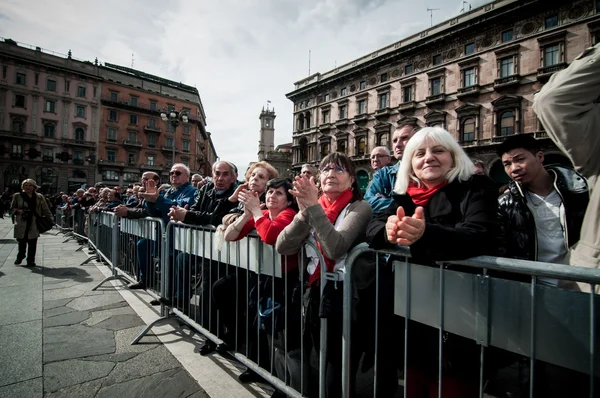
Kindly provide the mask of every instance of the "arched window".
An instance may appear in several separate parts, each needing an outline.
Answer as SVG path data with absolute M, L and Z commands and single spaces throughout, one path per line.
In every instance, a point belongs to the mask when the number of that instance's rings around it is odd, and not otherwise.
M 303 130 L 304 128 L 304 116 L 305 115 L 301 114 L 298 116 L 297 125 L 297 130 Z
M 72 178 L 79 178 L 83 179 L 87 178 L 87 176 L 85 172 L 79 169 L 74 169 L 72 172 Z
M 365 137 L 361 137 L 357 139 L 356 148 L 356 154 L 357 156 L 361 156 L 365 155 L 366 151 L 366 139 Z
M 299 151 L 299 158 L 300 162 L 306 162 L 308 159 L 308 143 L 306 138 L 302 138 L 299 143 L 300 146 Z
M 513 111 L 504 111 L 500 116 L 500 125 L 499 136 L 509 136 L 515 134 L 515 116 Z
M 344 139 L 337 141 L 337 152 L 343 153 L 346 154 L 347 145 L 347 141 Z
M 462 126 L 462 142 L 471 142 L 475 140 L 475 119 L 471 118 L 468 118 L 463 121 Z
M 322 158 L 328 155 L 330 151 L 330 147 L 329 143 L 322 143 L 321 146 L 321 158 Z
M 310 112 L 307 112 L 305 116 L 306 128 L 310 128 L 311 126 L 311 116 Z
M 75 140 L 78 141 L 85 141 L 85 130 L 82 128 L 77 128 L 75 131 Z
M 16 118 L 14 119 L 12 119 L 12 124 L 11 128 L 12 132 L 18 133 L 22 134 L 25 133 L 25 123 L 22 119 Z

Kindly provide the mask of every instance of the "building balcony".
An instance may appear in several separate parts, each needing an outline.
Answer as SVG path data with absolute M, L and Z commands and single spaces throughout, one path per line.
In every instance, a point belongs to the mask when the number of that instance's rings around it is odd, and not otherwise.
M 39 138 L 36 134 L 26 133 L 16 132 L 5 130 L 0 130 L 0 137 L 3 138 L 18 138 L 25 141 L 29 141 L 36 142 L 38 141 L 40 137 Z
M 341 128 L 348 126 L 350 122 L 349 119 L 345 118 L 339 120 L 335 123 L 336 127 Z
M 477 84 L 466 87 L 462 87 L 458 89 L 457 98 L 461 99 L 464 98 L 474 96 L 478 96 L 480 93 L 480 86 Z
M 537 80 L 543 82 L 547 81 L 550 77 L 550 76 L 559 71 L 564 69 L 568 66 L 566 62 L 563 62 L 558 64 L 550 66 L 544 67 L 539 68 L 538 71 L 537 76 Z
M 125 162 L 121 162 L 109 160 L 101 159 L 98 162 L 99 167 L 125 167 Z
M 136 140 L 137 141 L 129 140 L 124 140 L 123 143 L 124 146 L 128 147 L 139 148 L 137 149 L 142 148 L 142 143 Z
M 96 145 L 94 142 L 82 140 L 64 138 L 61 140 L 64 147 L 81 147 L 91 149 L 95 149 Z
M 411 111 L 416 109 L 417 105 L 416 101 L 412 100 L 414 101 L 409 101 L 399 104 L 397 108 L 400 111 Z
M 425 102 L 427 106 L 438 104 L 442 104 L 444 103 L 446 99 L 446 95 L 445 93 L 441 93 L 441 94 L 432 95 L 427 97 Z
M 162 131 L 162 129 L 158 127 L 154 126 L 146 125 L 144 127 L 144 131 L 147 132 L 158 133 L 159 135 Z
M 73 159 L 72 161 L 74 165 L 78 165 L 83 166 L 84 164 L 84 160 L 82 159 Z
M 388 107 L 384 107 L 386 108 L 381 108 L 376 110 L 375 115 L 376 118 L 383 117 L 385 117 L 391 115 L 391 109 Z
M 140 169 L 142 169 L 142 171 L 159 171 L 159 172 L 163 170 L 163 166 L 161 165 L 156 165 L 140 164 Z
M 24 154 L 22 153 L 10 153 L 10 157 L 11 159 L 22 160 L 24 158 Z
M 368 120 L 368 114 L 364 113 L 360 114 L 359 114 L 354 117 L 353 120 L 356 123 L 367 122 Z
M 172 146 L 161 146 L 161 151 L 164 152 L 171 152 L 176 151 L 174 152 L 179 152 L 177 148 Z
M 324 123 L 319 126 L 319 130 L 322 131 L 328 131 L 332 129 L 333 127 L 333 125 L 329 122 L 325 123 Z
M 52 162 L 50 163 L 54 162 L 54 156 L 52 156 L 44 155 L 46 156 L 42 156 L 42 161 L 45 162 Z
M 474 140 L 476 139 L 468 141 L 462 141 L 458 143 L 464 148 L 467 147 L 471 147 L 479 145 L 478 144 L 478 140 Z
M 370 154 L 360 154 L 356 155 L 350 156 L 351 160 L 354 161 L 358 161 L 369 160 L 370 162 L 369 155 Z
M 494 90 L 498 91 L 500 89 L 508 87 L 515 86 L 520 84 L 520 76 L 519 74 L 515 74 L 513 75 L 499 78 L 494 80 Z

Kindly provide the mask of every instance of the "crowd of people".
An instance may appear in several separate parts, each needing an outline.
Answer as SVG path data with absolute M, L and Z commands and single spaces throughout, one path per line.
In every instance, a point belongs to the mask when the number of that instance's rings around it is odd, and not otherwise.
M 158 174 L 150 171 L 143 173 L 141 182 L 122 192 L 120 187 L 95 187 L 54 198 L 51 206 L 61 209 L 83 208 L 90 212 L 110 211 L 124 218 L 158 217 L 162 220 L 219 227 L 226 241 L 240 240 L 255 228 L 261 240 L 282 255 L 283 273 L 292 284 L 271 289 L 272 301 L 289 302 L 288 319 L 302 319 L 302 334 L 276 345 L 274 362 L 277 375 L 299 390 L 303 384 L 300 358 L 323 344 L 328 347 L 325 368 L 327 397 L 341 396 L 343 282 L 328 283 L 322 293 L 320 274 L 321 267 L 333 274 L 344 269 L 347 253 L 362 241 L 377 249 L 409 248 L 414 263 L 434 266 L 437 261 L 460 260 L 484 254 L 554 263 L 597 267 L 599 258 L 597 165 L 599 113 L 596 101 L 600 81 L 597 62 L 574 62 L 567 70 L 556 74 L 537 96 L 534 108 L 549 133 L 573 161 L 577 169 L 544 164 L 544 154 L 535 138 L 522 134 L 506 138 L 496 149 L 511 183 L 500 190 L 485 173 L 485 164 L 471 160 L 449 132 L 439 127 L 421 127 L 414 122 L 401 123 L 392 134 L 392 148 L 378 147 L 370 154 L 374 176 L 364 196 L 358 186 L 355 165 L 347 155 L 335 152 L 324 157 L 317 168 L 307 164 L 293 180 L 282 178 L 268 162 L 257 162 L 247 170 L 244 183 L 239 183 L 237 166 L 224 160 L 214 163 L 210 178 L 193 175 L 185 164 L 174 164 L 170 171 L 170 185 L 160 185 Z M 209 340 L 199 351 L 203 355 L 230 350 L 235 340 L 254 328 L 237 330 L 232 325 L 261 319 L 246 316 L 245 302 L 254 289 L 262 289 L 255 278 L 241 289 L 221 263 L 213 259 L 207 261 L 169 249 L 176 288 L 160 301 L 189 312 L 191 296 L 199 295 L 205 315 L 221 311 L 221 325 L 209 326 L 210 331 L 225 337 L 219 347 Z M 356 295 L 360 303 L 372 303 L 374 274 L 382 273 L 379 302 L 378 396 L 391 397 L 397 388 L 397 369 L 404 369 L 404 319 L 393 315 L 392 255 L 381 257 L 389 264 L 376 271 L 373 257 L 360 258 L 361 280 Z M 409 398 L 429 397 L 438 390 L 438 330 L 410 320 L 406 378 Z M 474 341 L 446 332 L 443 341 L 443 397 L 473 397 L 478 395 L 480 372 L 480 348 Z M 585 375 L 541 362 L 535 376 L 537 396 L 578 396 L 585 393 Z M 23 218 L 23 207 L 36 208 L 38 214 L 49 212 L 41 195 L 35 195 L 35 181 L 23 181 L 24 196 L 16 193 L 10 205 L 17 217 L 19 246 L 18 264 L 25 256 L 25 243 L 37 240 L 36 224 Z M 151 263 L 144 253 L 153 253 L 152 242 L 142 239 L 137 243 L 139 272 L 131 289 L 146 289 Z M 484 368 L 485 378 L 493 378 L 498 369 L 520 359 L 516 355 L 490 349 Z M 355 377 L 360 356 L 373 350 L 370 339 L 354 339 L 351 374 Z M 354 326 L 357 336 L 370 336 L 363 326 L 374 310 L 358 305 Z M 190 279 L 190 264 L 202 264 L 200 294 Z M 541 278 L 537 283 L 558 288 L 580 289 L 563 281 Z M 329 318 L 327 336 L 320 335 L 320 319 Z M 259 378 L 249 370 L 239 377 L 243 382 Z M 318 251 L 305 244 L 310 236 L 318 242 Z M 597 45 L 583 59 L 599 58 Z M 298 252 L 306 252 L 307 264 L 298 264 Z M 35 265 L 35 250 L 27 256 L 28 265 Z M 265 338 L 274 345 L 279 336 L 266 334 Z M 252 342 L 248 341 L 250 356 L 258 355 Z M 498 276 L 521 281 L 521 276 L 503 274 Z M 580 132 L 586 145 L 573 136 Z M 590 207 L 590 184 L 595 184 Z M 575 246 L 575 256 L 568 256 Z

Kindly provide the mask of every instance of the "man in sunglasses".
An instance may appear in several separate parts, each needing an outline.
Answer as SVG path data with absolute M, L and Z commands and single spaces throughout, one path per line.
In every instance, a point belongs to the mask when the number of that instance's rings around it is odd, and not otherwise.
M 114 210 L 115 214 L 121 217 L 126 218 L 136 219 L 143 218 L 149 216 L 149 212 L 145 207 L 145 200 L 140 198 L 137 205 L 133 207 L 129 207 L 122 205 L 117 206 Z M 159 175 L 156 173 L 151 171 L 147 171 L 142 174 L 141 186 L 146 189 L 149 181 L 153 181 L 155 185 L 158 185 L 160 181 Z

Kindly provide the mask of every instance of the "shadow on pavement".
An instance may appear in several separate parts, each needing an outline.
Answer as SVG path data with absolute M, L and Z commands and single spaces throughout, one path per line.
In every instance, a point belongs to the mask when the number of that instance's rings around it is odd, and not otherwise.
M 40 266 L 36 266 L 38 267 L 29 268 L 32 273 L 40 274 L 47 277 L 58 279 L 67 279 L 83 283 L 88 282 L 92 282 L 93 278 L 89 276 L 89 273 L 83 269 L 75 267 L 70 267 L 52 268 Z

